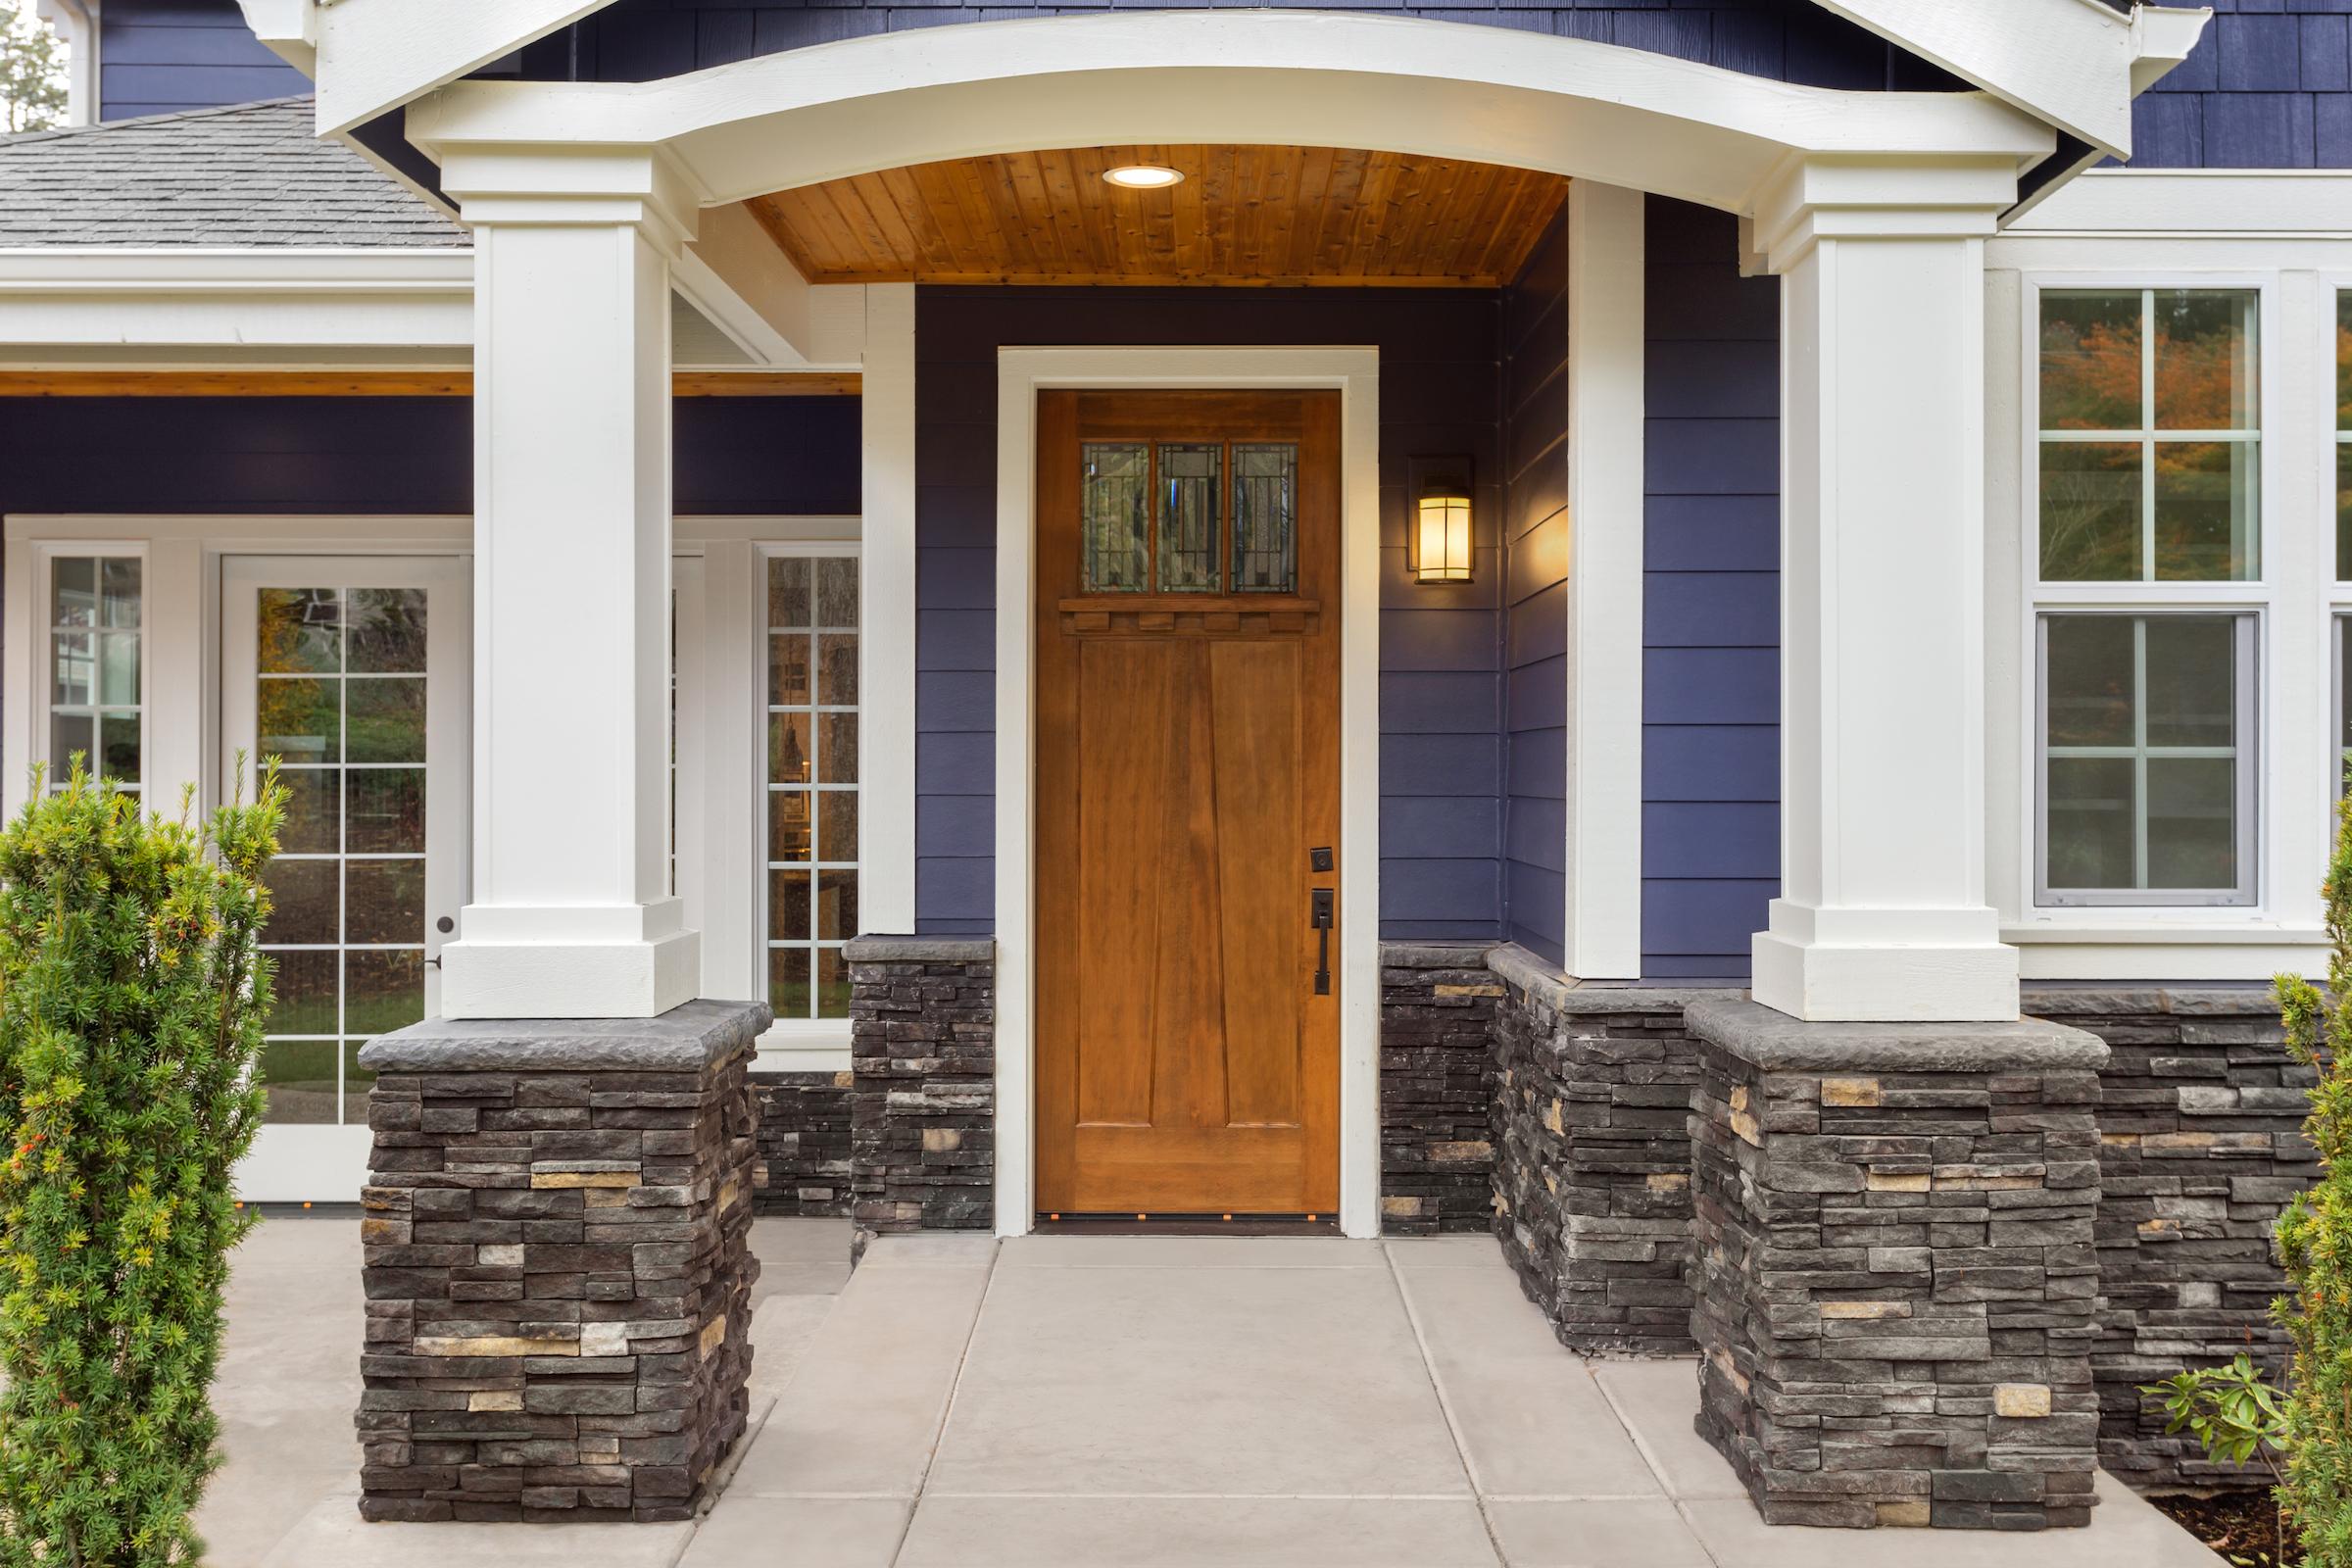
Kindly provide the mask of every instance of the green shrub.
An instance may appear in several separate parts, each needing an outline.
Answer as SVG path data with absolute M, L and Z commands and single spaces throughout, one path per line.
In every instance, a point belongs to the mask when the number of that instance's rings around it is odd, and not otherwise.
M 2326 994 L 2296 975 L 2278 975 L 2276 988 L 2292 1053 L 2317 1071 L 2304 1134 L 2317 1151 L 2324 1171 L 2314 1188 L 2296 1198 L 2278 1221 L 2277 1235 L 2292 1293 L 2273 1304 L 2292 1343 L 2285 1420 L 2286 1461 L 2278 1497 L 2299 1532 L 2307 1562 L 2321 1568 L 2352 1568 L 2352 790 L 2338 810 L 2338 831 L 2324 889 L 2332 947 Z
M 142 813 L 137 799 L 86 779 L 77 760 L 65 790 L 36 798 L 0 836 L 0 1363 L 10 1383 L 0 1401 L 0 1564 L 112 1568 L 192 1562 L 202 1553 L 188 1518 L 219 1459 L 209 1390 L 219 1359 L 228 1252 L 252 1222 L 232 1202 L 229 1172 L 258 1130 L 262 1094 L 250 1081 L 270 1000 L 269 967 L 254 946 L 270 905 L 261 875 L 274 849 L 283 794 L 273 784 L 217 812 L 207 830 Z

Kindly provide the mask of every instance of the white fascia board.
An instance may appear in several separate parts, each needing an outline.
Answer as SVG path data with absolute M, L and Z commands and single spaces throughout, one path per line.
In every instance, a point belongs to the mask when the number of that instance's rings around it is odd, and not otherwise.
M 108 345 L 199 346 L 242 349 L 345 346 L 360 348 L 463 348 L 472 343 L 472 255 L 465 250 L 108 250 L 53 248 L 0 250 L 0 344 L 23 346 Z
M 317 40 L 313 23 L 317 11 L 312 0 L 238 0 L 247 24 L 260 42 L 307 76 L 318 77 Z
M 2082 173 L 2018 217 L 2005 231 L 2013 236 L 2134 234 L 2171 237 L 2278 236 L 2304 235 L 2339 238 L 2352 236 L 2352 171 L 2165 170 L 2098 169 Z
M 314 4 L 309 0 L 241 0 L 250 11 L 257 6 L 299 5 L 309 8 L 308 25 L 316 42 L 318 125 L 321 131 L 345 130 L 471 72 L 604 7 L 611 0 L 342 0 Z
M 2094 0 L 1819 0 L 1815 3 L 2099 148 L 2128 155 L 2138 33 L 2133 19 Z
M 957 24 L 818 45 L 647 83 L 456 82 L 411 105 L 408 134 L 445 167 L 487 155 L 570 146 L 666 146 L 713 204 L 908 164 L 1054 146 L 1211 142 L 1367 146 L 1498 163 L 1637 187 L 1740 212 L 1792 152 L 1887 155 L 1999 154 L 2027 167 L 2052 149 L 2048 125 L 1985 93 L 1851 93 L 1778 82 L 1640 50 L 1480 25 L 1347 13 L 1214 10 L 1089 15 Z

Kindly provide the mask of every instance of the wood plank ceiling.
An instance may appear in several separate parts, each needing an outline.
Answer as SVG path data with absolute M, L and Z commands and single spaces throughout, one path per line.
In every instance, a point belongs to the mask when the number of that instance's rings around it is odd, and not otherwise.
M 1563 176 L 1470 162 L 1360 150 L 1258 146 L 1120 146 L 1009 154 L 906 167 L 753 198 L 747 205 L 808 280 L 826 283 L 858 282 L 1495 286 L 1512 280 L 1567 193 Z M 1103 171 L 1127 164 L 1159 164 L 1183 171 L 1185 180 L 1162 190 L 1133 190 L 1106 183 Z

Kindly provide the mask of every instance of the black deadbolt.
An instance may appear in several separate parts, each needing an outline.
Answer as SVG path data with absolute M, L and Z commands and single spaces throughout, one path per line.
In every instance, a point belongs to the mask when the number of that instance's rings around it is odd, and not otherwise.
M 437 918 L 436 925 L 437 931 L 443 934 L 447 934 L 454 930 L 454 920 L 447 915 Z
M 1329 847 L 1317 847 L 1310 849 L 1310 869 L 1317 872 L 1328 872 L 1334 868 L 1333 850 Z

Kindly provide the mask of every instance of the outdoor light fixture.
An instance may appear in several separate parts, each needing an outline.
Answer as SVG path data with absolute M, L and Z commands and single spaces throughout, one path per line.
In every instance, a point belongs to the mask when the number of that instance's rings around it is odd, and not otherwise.
M 1103 177 L 1109 184 L 1131 189 L 1162 189 L 1181 182 L 1185 176 L 1181 171 L 1163 166 L 1140 164 L 1116 167 L 1105 172 Z
M 1408 539 L 1409 567 L 1415 581 L 1426 584 L 1470 582 L 1473 575 L 1472 492 L 1463 467 L 1432 465 L 1414 486 L 1416 510 Z

